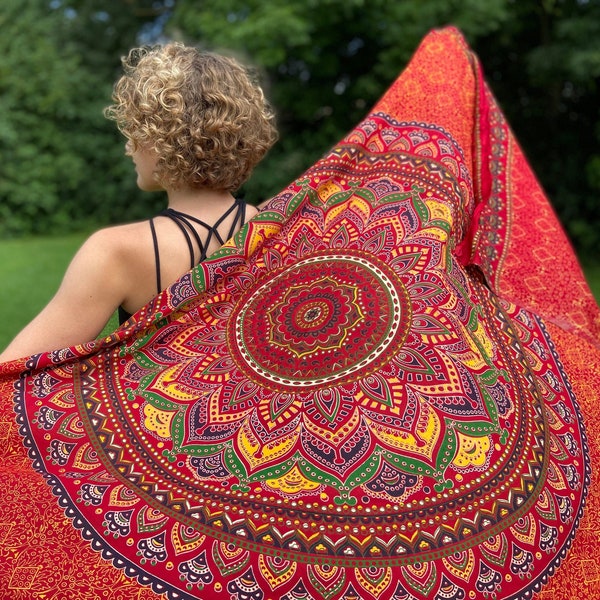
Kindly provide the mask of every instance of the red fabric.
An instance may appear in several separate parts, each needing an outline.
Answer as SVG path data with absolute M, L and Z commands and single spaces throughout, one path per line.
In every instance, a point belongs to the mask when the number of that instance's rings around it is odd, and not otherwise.
M 0 586 L 5 598 L 181 598 L 490 598 L 565 597 L 564 593 L 592 597 L 599 578 L 594 522 L 600 507 L 596 485 L 590 485 L 591 466 L 598 460 L 599 314 L 568 244 L 461 35 L 451 28 L 429 33 L 404 72 L 366 118 L 321 160 L 279 195 L 229 244 L 162 294 L 116 334 L 100 342 L 1 366 L 3 454 L 0 481 Z

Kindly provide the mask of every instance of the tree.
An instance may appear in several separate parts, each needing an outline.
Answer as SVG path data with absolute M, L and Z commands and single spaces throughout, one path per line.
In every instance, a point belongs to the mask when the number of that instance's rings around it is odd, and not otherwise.
M 44 22 L 40 17 L 40 8 L 30 1 L 24 5 L 17 0 L 7 0 L 1 10 L 2 26 L 5 33 L 0 41 L 0 158 L 3 173 L 0 182 L 0 222 L 5 233 L 17 232 L 28 225 L 33 218 L 55 221 L 65 217 L 53 214 L 59 182 L 67 190 L 73 191 L 80 183 L 79 174 L 82 170 L 81 158 L 66 146 L 58 120 L 64 125 L 78 118 L 79 108 L 67 98 L 69 88 L 74 84 L 73 75 L 78 70 L 77 57 L 61 51 L 46 34 L 48 28 L 53 32 L 61 29 L 61 22 L 53 15 Z
M 478 41 L 477 47 L 493 87 L 535 170 L 548 192 L 561 219 L 574 242 L 583 260 L 597 260 L 600 241 L 600 154 L 598 142 L 600 137 L 600 0 L 530 0 L 513 4 L 504 28 Z
M 112 81 L 118 72 L 120 54 L 133 45 L 144 20 L 112 4 L 112 9 L 117 16 L 97 8 L 108 3 L 90 1 L 5 0 L 0 7 L 0 22 L 4 31 L 0 43 L 0 161 L 2 172 L 0 179 L 0 232 L 2 236 L 68 230 L 76 223 L 79 228 L 149 213 L 147 196 L 140 202 L 129 159 L 124 158 L 123 143 L 114 125 L 103 118 L 102 110 L 110 101 Z M 129 2 L 133 9 L 141 4 Z
M 486 75 L 534 167 L 582 255 L 591 254 L 600 242 L 600 152 L 597 147 L 600 136 L 600 0 L 296 0 L 4 0 L 0 7 L 3 35 L 0 44 L 0 231 L 2 235 L 79 227 L 148 216 L 162 200 L 137 193 L 130 163 L 123 155 L 122 141 L 113 124 L 102 119 L 102 108 L 110 102 L 110 86 L 120 70 L 119 57 L 135 44 L 154 41 L 164 35 L 214 49 L 234 51 L 259 69 L 278 114 L 281 139 L 243 190 L 248 200 L 257 202 L 281 190 L 360 120 L 402 69 L 427 30 L 450 23 L 459 26 L 481 58 Z

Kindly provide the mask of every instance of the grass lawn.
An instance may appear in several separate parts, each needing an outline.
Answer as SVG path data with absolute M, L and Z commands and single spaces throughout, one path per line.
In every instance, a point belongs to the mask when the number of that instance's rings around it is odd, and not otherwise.
M 0 241 L 0 348 L 4 348 L 19 331 L 45 306 L 59 286 L 67 266 L 74 254 L 87 236 L 86 232 L 59 237 L 35 237 L 4 241 Z M 115 320 L 111 325 L 117 325 Z M 78 310 L 74 305 L 73 310 Z
M 0 241 L 0 314 L 2 315 L 0 323 L 0 348 L 4 348 L 19 330 L 24 326 L 39 312 L 52 296 L 58 287 L 68 263 L 87 235 L 82 233 L 59 237 L 38 237 L 4 241 Z M 596 298 L 600 303 L 600 263 L 585 265 L 585 274 Z M 112 318 L 106 329 L 113 329 L 116 325 L 116 319 Z M 78 310 L 74 305 L 73 310 Z

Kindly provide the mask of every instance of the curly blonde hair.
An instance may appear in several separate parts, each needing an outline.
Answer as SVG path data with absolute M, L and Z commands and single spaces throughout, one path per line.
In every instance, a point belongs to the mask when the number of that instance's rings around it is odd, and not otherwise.
M 162 46 L 135 48 L 123 60 L 124 75 L 115 83 L 112 105 L 106 108 L 105 115 L 116 122 L 120 130 L 133 144 L 133 148 L 152 149 L 158 156 L 155 178 L 163 187 L 177 189 L 188 187 L 235 191 L 250 175 L 253 169 L 277 139 L 273 113 L 260 87 L 245 68 L 234 59 L 175 43 Z

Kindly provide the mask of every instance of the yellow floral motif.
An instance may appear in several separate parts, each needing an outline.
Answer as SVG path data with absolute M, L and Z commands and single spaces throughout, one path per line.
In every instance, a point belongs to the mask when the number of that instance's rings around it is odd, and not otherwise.
M 464 551 L 455 553 L 453 556 L 446 557 L 442 559 L 444 566 L 454 575 L 467 582 L 468 582 L 475 568 L 476 562 L 475 556 L 472 548 Z
M 245 242 L 249 255 L 253 255 L 258 248 L 263 244 L 265 240 L 271 238 L 279 232 L 280 228 L 279 224 L 275 224 L 268 222 L 260 222 L 256 220 L 249 225 L 248 234 Z
M 447 222 L 451 226 L 454 222 L 450 208 L 444 204 L 438 199 L 434 198 L 435 199 L 429 199 L 425 201 L 430 213 L 431 219 L 440 220 Z
M 187 366 L 187 361 L 183 360 L 180 363 L 164 369 L 157 378 L 155 386 L 164 398 L 178 402 L 189 402 L 193 397 L 191 390 L 180 383 L 181 375 L 185 370 Z M 178 345 L 177 352 L 181 352 Z
M 473 336 L 477 339 L 487 357 L 491 357 L 494 353 L 493 348 L 493 342 L 487 333 L 481 322 L 478 322 L 477 327 L 473 332 Z
M 479 352 L 475 351 L 467 351 L 460 354 L 453 353 L 453 355 L 459 359 L 466 367 L 472 370 L 478 370 L 482 369 L 486 367 L 486 363 Z
M 393 570 L 388 566 L 387 568 L 380 568 L 375 571 L 365 568 L 357 568 L 355 571 L 356 576 L 363 588 L 367 590 L 376 598 L 380 597 L 382 593 L 393 585 Z M 370 551 L 371 555 L 376 555 L 380 553 L 380 549 L 376 547 L 372 547 Z
M 340 220 L 340 216 L 343 215 L 347 211 L 348 203 L 340 203 L 335 205 L 328 210 L 325 215 L 325 220 L 324 227 L 334 232 L 337 228 L 333 226 L 336 221 L 340 223 L 339 227 L 342 229 L 347 220 L 346 218 Z
M 487 457 L 487 453 L 490 448 L 490 442 L 489 437 L 473 437 L 457 432 L 458 446 L 457 452 L 452 464 L 458 468 L 465 468 L 471 465 L 479 468 L 485 464 Z
M 486 367 L 487 363 L 493 355 L 493 342 L 479 321 L 475 330 L 468 330 L 464 325 L 460 324 L 465 340 L 468 344 L 470 349 L 469 351 L 465 351 L 460 354 L 451 353 L 459 359 L 464 365 L 473 370 L 479 370 Z
M 285 584 L 295 575 L 297 568 L 297 564 L 296 562 L 284 560 L 278 561 L 272 557 L 260 554 L 258 559 L 260 572 L 267 581 L 271 590 L 273 590 Z
M 294 465 L 294 467 L 284 475 L 275 479 L 266 479 L 265 484 L 272 489 L 281 491 L 287 494 L 295 494 L 312 491 L 319 487 L 318 483 L 308 480 L 301 472 L 297 465 Z
M 205 540 L 206 536 L 194 531 L 188 531 L 182 523 L 177 523 L 171 531 L 171 538 L 176 556 L 188 552 L 190 552 L 202 546 Z
M 361 215 L 365 221 L 368 219 L 372 212 L 370 204 L 360 196 L 354 195 L 350 198 L 348 204 L 348 208 L 354 212 Z
M 328 180 L 320 184 L 317 188 L 317 193 L 320 200 L 324 203 L 334 194 L 340 192 L 343 188 L 339 184 L 332 180 Z
M 144 416 L 144 426 L 150 431 L 155 433 L 162 438 L 170 438 L 170 433 L 171 423 L 177 411 L 165 411 L 146 403 L 143 410 Z

